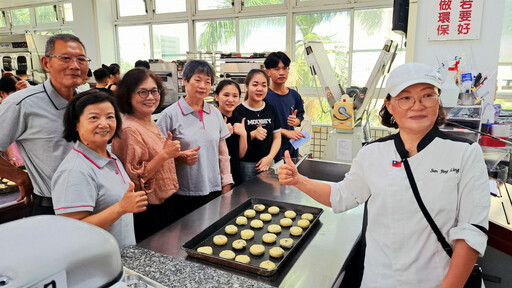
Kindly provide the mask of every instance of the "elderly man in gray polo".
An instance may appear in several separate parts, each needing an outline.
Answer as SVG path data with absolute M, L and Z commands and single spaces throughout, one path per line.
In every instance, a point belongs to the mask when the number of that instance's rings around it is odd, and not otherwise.
M 0 176 L 14 181 L 19 187 L 20 195 L 17 201 L 30 202 L 33 197 L 34 202 L 32 215 L 47 214 L 54 214 L 51 196 L 51 180 L 54 173 L 61 162 L 72 149 L 72 143 L 68 143 L 62 138 L 63 132 L 63 115 L 68 102 L 76 93 L 76 89 L 83 81 L 84 75 L 88 72 L 90 59 L 86 57 L 85 47 L 78 37 L 70 34 L 58 34 L 51 37 L 46 43 L 45 54 L 41 59 L 41 65 L 50 74 L 49 79 L 42 84 L 25 89 L 10 95 L 0 106 L 0 122 L 4 128 L 0 137 L 0 151 L 4 151 L 12 142 L 16 141 L 27 169 L 28 174 L 10 164 L 7 160 L 0 158 Z

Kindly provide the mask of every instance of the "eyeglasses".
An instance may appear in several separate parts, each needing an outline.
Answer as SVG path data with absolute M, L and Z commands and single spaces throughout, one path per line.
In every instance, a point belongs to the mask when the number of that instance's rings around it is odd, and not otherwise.
M 416 103 L 416 101 L 419 101 L 424 107 L 428 108 L 432 107 L 439 103 L 439 95 L 437 94 L 426 94 L 428 95 L 424 95 L 419 99 L 414 98 L 416 97 L 409 96 L 405 96 L 400 98 L 396 100 L 398 102 L 398 106 L 402 109 L 407 110 L 413 107 Z
M 160 89 L 156 89 L 148 90 L 142 89 L 136 92 L 142 99 L 146 99 L 149 95 L 151 92 L 151 95 L 155 96 L 155 97 L 160 95 L 161 92 Z
M 66 64 L 68 64 L 72 62 L 72 61 L 76 59 L 76 62 L 80 65 L 85 65 L 92 61 L 91 60 L 91 59 L 85 56 L 76 56 L 76 57 L 64 54 L 60 54 L 62 55 L 46 55 L 46 57 L 55 58 L 59 59 L 62 62 Z

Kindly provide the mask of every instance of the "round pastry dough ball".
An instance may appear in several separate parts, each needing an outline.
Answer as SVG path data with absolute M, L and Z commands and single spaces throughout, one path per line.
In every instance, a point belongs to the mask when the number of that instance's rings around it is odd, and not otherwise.
M 280 209 L 276 206 L 272 206 L 268 208 L 268 213 L 273 214 L 274 214 L 274 215 L 279 213 L 280 211 Z
M 253 238 L 254 236 L 254 231 L 253 231 L 249 229 L 245 229 L 241 231 L 241 237 L 242 239 L 249 240 Z
M 281 258 L 284 254 L 284 250 L 280 247 L 274 247 L 270 249 L 269 253 L 271 257 L 277 258 Z
M 296 217 L 296 213 L 294 211 L 290 210 L 289 210 L 284 213 L 284 214 L 286 218 L 294 219 Z
M 275 234 L 271 233 L 265 233 L 262 237 L 263 242 L 268 243 L 274 243 L 276 241 L 277 237 Z
M 12 181 L 8 181 L 6 184 L 9 186 L 15 186 L 16 184 L 16 183 Z
M 302 231 L 303 232 L 302 228 L 295 226 L 290 228 L 290 234 L 294 236 L 298 236 L 302 235 Z
M 257 220 L 252 220 L 250 224 L 251 227 L 256 228 L 262 228 L 263 226 L 263 222 L 260 220 L 259 220 L 255 219 Z
M 260 268 L 269 269 L 267 270 L 272 270 L 276 268 L 276 266 L 272 261 L 268 260 L 261 262 L 259 266 Z
M 230 235 L 234 235 L 237 234 L 238 230 L 238 228 L 234 225 L 229 225 L 225 227 L 225 233 Z
M 240 250 L 246 247 L 247 245 L 246 241 L 245 240 L 237 239 L 239 240 L 235 240 L 232 244 L 232 247 L 237 250 Z
M 268 213 L 263 213 L 260 215 L 260 219 L 263 221 L 266 221 L 267 222 L 272 220 L 272 215 Z
M 4 178 L 3 180 L 2 178 L 2 182 L 6 183 L 10 181 L 10 180 Z
M 302 219 L 298 221 L 297 224 L 299 227 L 304 228 L 304 229 L 309 227 L 310 223 L 308 220 Z
M 230 260 L 235 258 L 236 254 L 233 251 L 229 250 L 224 250 L 218 255 L 221 257 L 226 259 L 230 259 Z
M 294 221 L 289 218 L 284 218 L 280 220 L 280 225 L 284 227 L 288 227 L 292 226 L 293 222 Z
M 197 252 L 206 254 L 210 254 L 210 256 L 213 252 L 213 251 L 212 247 L 208 246 L 204 246 L 197 248 Z
M 235 257 L 235 261 L 247 264 L 250 263 L 250 257 L 246 255 L 239 255 Z
M 290 248 L 292 247 L 294 243 L 293 239 L 289 238 L 284 238 L 280 239 L 279 243 L 281 247 L 286 248 Z
M 301 219 L 308 220 L 308 221 L 312 221 L 314 217 L 311 213 L 304 213 L 303 215 L 302 213 Z
M 222 235 L 216 235 L 215 237 L 214 235 L 213 241 L 215 245 L 221 245 L 219 246 L 225 245 L 226 245 L 226 244 L 228 240 L 226 236 Z
M 2 184 L 0 184 L 0 189 L 3 189 L 7 187 L 6 185 Z
M 250 253 L 253 255 L 258 256 L 264 254 L 265 250 L 265 247 L 263 245 L 259 244 L 255 244 L 250 247 Z
M 256 211 L 252 209 L 249 209 L 244 212 L 244 216 L 248 218 L 254 218 L 256 214 Z
M 261 204 L 255 204 L 253 208 L 256 211 L 260 212 L 265 210 L 265 205 Z
M 280 233 L 282 229 L 281 226 L 280 226 L 276 224 L 272 224 L 268 226 L 268 232 L 273 233 Z
M 236 223 L 238 225 L 246 225 L 248 220 L 247 219 L 247 218 L 243 216 L 239 216 L 238 218 L 237 216 Z

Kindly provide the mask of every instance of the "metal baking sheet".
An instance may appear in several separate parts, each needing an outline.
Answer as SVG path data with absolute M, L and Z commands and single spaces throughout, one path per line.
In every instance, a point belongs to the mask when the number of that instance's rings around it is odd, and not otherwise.
M 313 234 L 309 233 L 318 221 L 323 209 L 315 207 L 301 205 L 258 198 L 250 198 L 185 243 L 181 247 L 189 256 L 201 259 L 210 262 L 253 273 L 264 276 L 272 276 L 284 266 L 289 256 L 300 248 L 301 243 L 306 242 L 305 240 Z M 307 213 L 311 213 L 314 217 L 308 228 L 304 229 L 302 236 L 293 236 L 289 234 L 290 227 L 282 227 L 282 231 L 277 234 L 277 239 L 275 243 L 270 244 L 262 242 L 262 235 L 266 233 L 269 225 L 274 224 L 279 224 L 280 219 L 285 218 L 284 213 L 288 210 L 292 210 L 296 212 L 296 216 L 291 227 L 296 225 L 302 214 Z M 268 213 L 267 211 L 270 206 L 276 206 L 280 208 L 280 213 L 273 216 L 271 221 L 265 222 L 263 228 L 257 229 L 250 227 L 250 220 L 259 219 L 260 213 Z M 283 238 L 291 238 L 295 241 L 293 247 L 289 249 L 284 249 L 284 256 L 280 258 L 274 258 L 269 255 L 269 250 L 273 247 L 279 247 L 279 240 Z M 265 210 L 261 212 L 256 212 L 255 218 L 248 218 L 248 224 L 240 226 L 236 224 L 236 218 L 243 215 L 245 210 L 252 209 L 255 204 L 262 204 L 266 206 Z M 240 232 L 245 229 L 252 229 L 255 233 L 254 237 L 250 240 L 245 240 L 247 243 L 247 247 L 241 250 L 233 250 L 232 245 L 233 241 L 241 239 Z M 236 255 L 248 255 L 251 259 L 249 264 L 240 263 L 234 260 L 225 259 L 218 256 L 222 250 L 230 250 L 234 251 Z M 265 253 L 260 256 L 255 256 L 249 253 L 249 247 L 254 244 L 261 244 L 265 246 Z M 227 245 L 218 246 L 213 243 L 213 237 L 216 235 L 225 235 L 228 239 Z M 272 270 L 265 269 L 259 267 L 260 263 L 269 259 L 276 264 L 276 268 Z M 229 235 L 224 232 L 224 228 L 231 224 L 237 226 L 239 232 L 235 235 Z M 197 252 L 197 247 L 208 246 L 212 247 L 213 251 L 212 255 Z
M 7 182 L 2 181 L 5 179 L 0 178 L 0 184 L 4 184 L 5 186 L 4 188 L 0 188 L 0 194 L 5 194 L 14 192 L 18 191 L 18 186 L 16 185 L 7 185 Z M 6 181 L 9 181 L 7 178 Z

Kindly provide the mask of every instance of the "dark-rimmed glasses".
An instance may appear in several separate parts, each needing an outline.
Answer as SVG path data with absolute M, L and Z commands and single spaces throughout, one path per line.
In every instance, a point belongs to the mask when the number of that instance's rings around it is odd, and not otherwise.
M 155 97 L 160 95 L 161 93 L 160 89 L 154 89 L 150 90 L 142 89 L 136 92 L 142 99 L 146 99 L 149 95 L 150 93 Z

